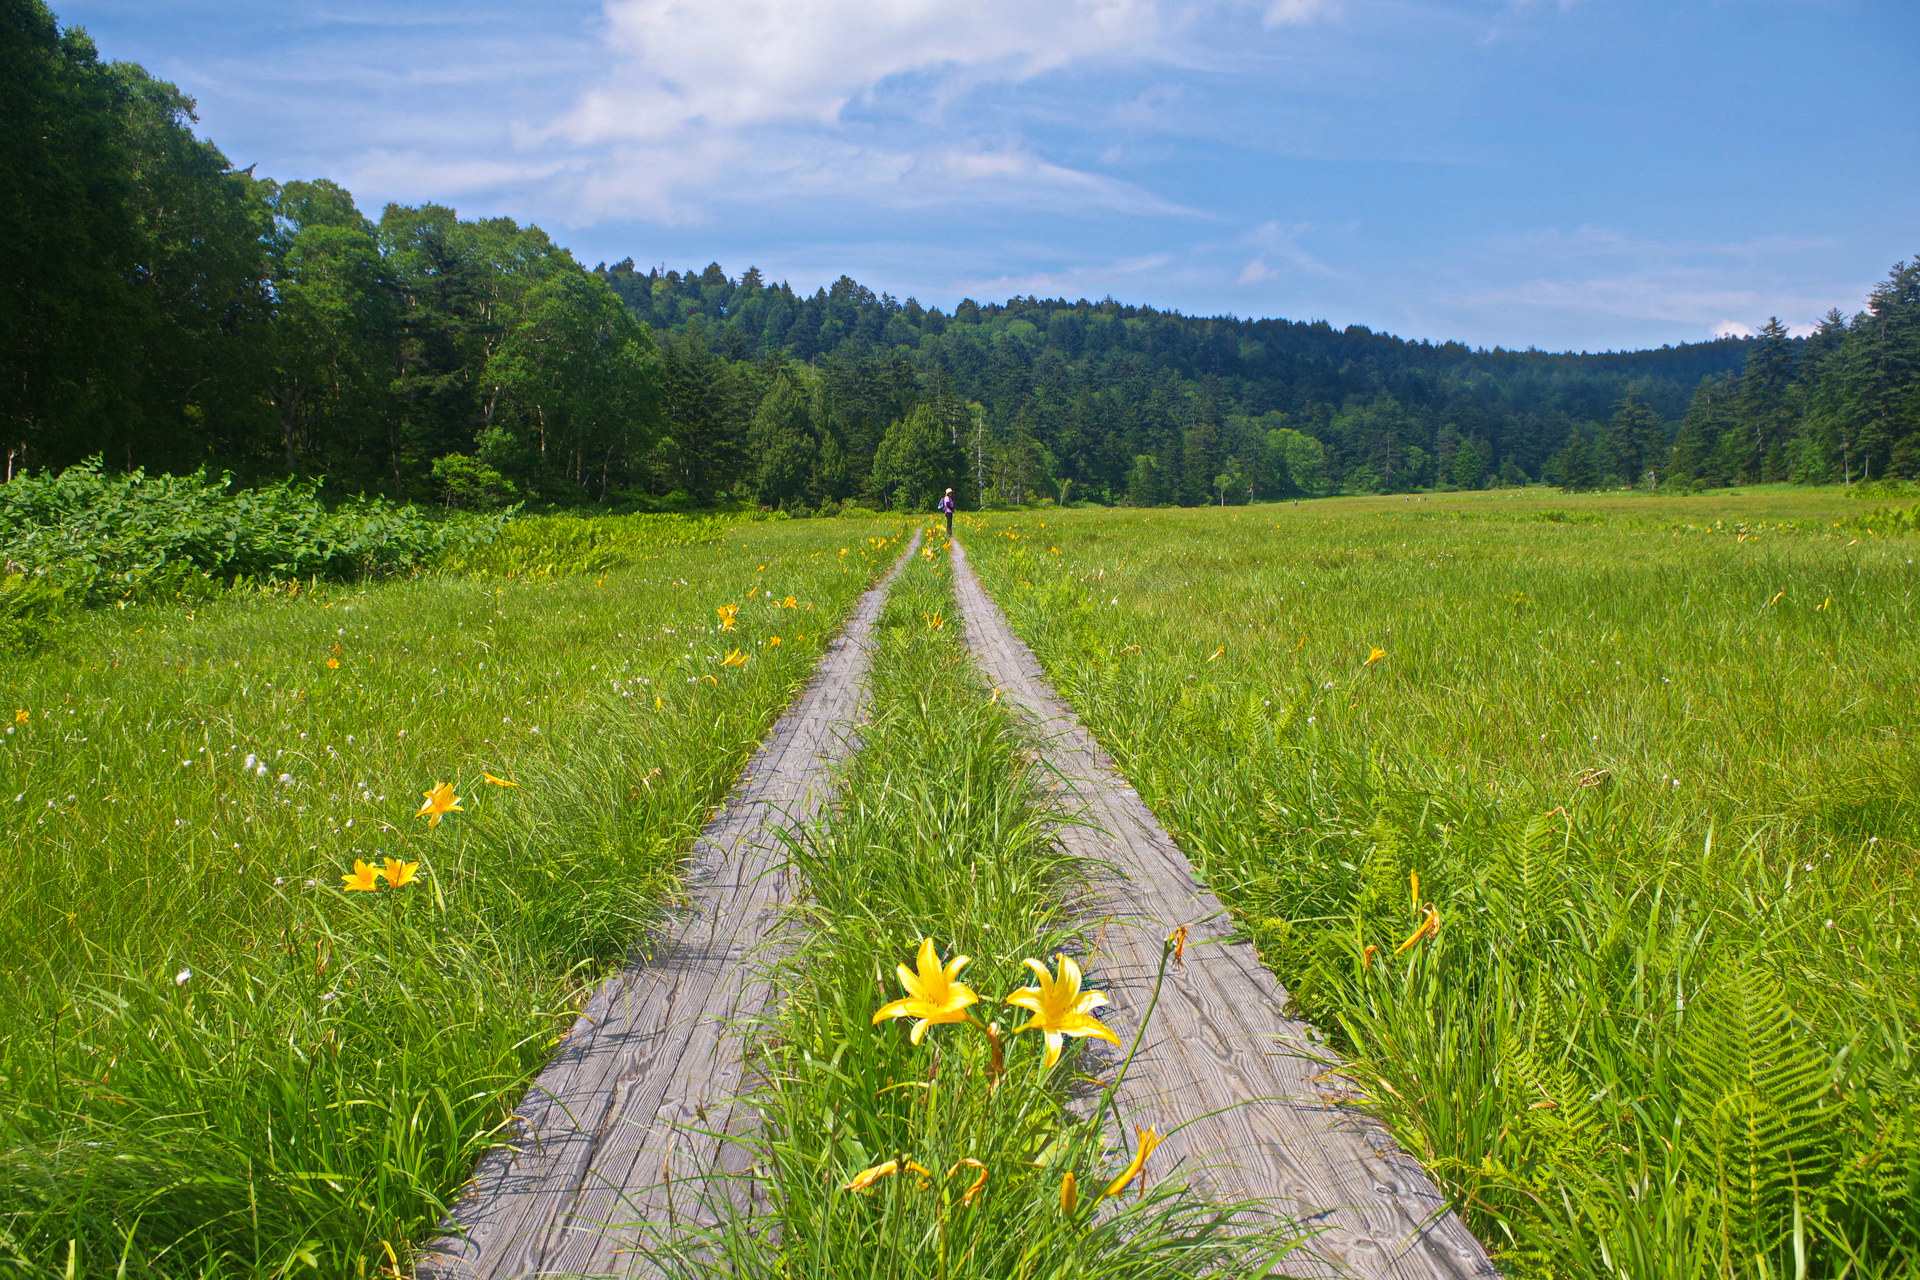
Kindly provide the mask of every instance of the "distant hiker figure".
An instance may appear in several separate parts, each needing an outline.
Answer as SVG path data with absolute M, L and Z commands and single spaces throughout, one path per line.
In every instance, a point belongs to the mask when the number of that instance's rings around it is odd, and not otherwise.
M 939 503 L 938 509 L 945 517 L 947 538 L 951 540 L 955 508 L 955 505 L 952 488 L 947 488 Z

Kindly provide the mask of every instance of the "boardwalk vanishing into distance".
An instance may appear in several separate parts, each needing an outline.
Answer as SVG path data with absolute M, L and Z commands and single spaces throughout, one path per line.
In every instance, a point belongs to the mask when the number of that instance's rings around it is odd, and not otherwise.
M 633 1250 L 673 1213 L 697 1211 L 700 1178 L 718 1166 L 730 1135 L 754 1123 L 736 1101 L 743 1090 L 745 1046 L 731 1024 L 762 1012 L 771 993 L 755 952 L 776 925 L 789 894 L 780 830 L 800 827 L 828 802 L 836 767 L 854 751 L 876 623 L 894 577 L 921 543 L 918 531 L 891 570 L 864 596 L 801 696 L 778 721 L 744 771 L 739 785 L 695 845 L 685 887 L 690 904 L 649 951 L 602 983 L 518 1109 L 516 1143 L 483 1159 L 445 1234 L 415 1268 L 418 1280 L 508 1280 L 523 1277 L 627 1275 L 634 1270 Z
M 895 574 L 921 542 L 917 532 L 899 562 L 865 595 L 808 686 L 749 764 L 736 791 L 696 845 L 686 886 L 691 904 L 651 953 L 603 982 L 517 1112 L 517 1141 L 484 1159 L 442 1238 L 416 1268 L 420 1280 L 494 1280 L 647 1274 L 640 1250 L 675 1217 L 704 1219 L 703 1182 L 726 1168 L 730 1136 L 750 1130 L 758 1118 L 742 1102 L 748 1048 L 734 1024 L 766 1009 L 772 994 L 756 950 L 767 941 L 791 895 L 780 835 L 815 817 L 830 800 L 834 769 L 854 751 L 876 623 Z M 1104 1015 L 1128 1041 L 1149 1001 L 1164 939 L 1179 924 L 1191 926 L 1185 966 L 1171 974 L 1118 1104 L 1123 1115 L 1169 1134 L 1161 1150 L 1211 1196 L 1258 1201 L 1318 1233 L 1286 1264 L 1292 1273 L 1406 1280 L 1497 1276 L 1486 1254 L 1421 1168 L 1376 1121 L 1345 1106 L 1324 1074 L 1338 1063 L 1310 1026 L 1284 1014 L 1286 995 L 1134 791 L 1051 687 L 953 543 L 953 577 L 968 645 L 984 674 L 1030 721 L 1045 759 L 1087 821 L 1061 826 L 1057 836 L 1082 858 L 1112 869 L 1091 891 L 1089 975 L 1115 1002 Z M 1089 1040 L 1090 1067 L 1112 1071 L 1119 1055 Z
M 1339 1064 L 1311 1026 L 1285 1015 L 1286 993 L 1247 941 L 1235 939 L 1233 924 L 1218 899 L 1197 882 L 1185 856 L 1044 677 L 1037 661 L 978 582 L 957 540 L 952 549 L 954 584 L 969 644 L 990 683 L 1030 718 L 1046 763 L 1072 793 L 1067 808 L 1084 812 L 1085 823 L 1062 825 L 1056 834 L 1076 855 L 1113 870 L 1092 892 L 1093 952 L 1085 960 L 1088 986 L 1104 990 L 1114 1002 L 1100 1014 L 1130 1044 L 1150 999 L 1164 940 L 1180 924 L 1191 926 L 1184 967 L 1170 971 L 1147 1033 L 1117 1102 L 1122 1115 L 1170 1134 L 1158 1150 L 1175 1159 L 1207 1191 L 1228 1200 L 1257 1200 L 1319 1232 L 1289 1263 L 1289 1272 L 1404 1280 L 1498 1275 L 1487 1254 L 1424 1171 L 1375 1120 L 1342 1105 L 1324 1074 Z M 1096 1040 L 1085 1041 L 1092 1070 L 1112 1070 L 1121 1055 Z

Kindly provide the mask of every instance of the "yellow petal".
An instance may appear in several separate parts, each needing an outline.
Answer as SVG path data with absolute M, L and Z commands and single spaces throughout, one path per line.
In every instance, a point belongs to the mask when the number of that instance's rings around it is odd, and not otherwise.
M 1142 1128 L 1136 1126 L 1136 1149 L 1133 1158 L 1120 1175 L 1111 1182 L 1100 1195 L 1100 1200 L 1119 1194 L 1136 1177 L 1142 1173 L 1147 1159 L 1162 1139 L 1154 1127 Z
M 960 1203 L 963 1208 L 970 1207 L 984 1188 L 988 1179 L 988 1170 L 982 1162 L 972 1157 L 967 1157 L 962 1159 L 949 1169 L 946 1176 L 950 1178 L 963 1166 L 971 1166 L 979 1171 L 972 1183 L 963 1194 Z
M 868 1168 L 857 1173 L 842 1189 L 852 1191 L 864 1191 L 881 1178 L 898 1172 L 901 1164 L 896 1158 Z

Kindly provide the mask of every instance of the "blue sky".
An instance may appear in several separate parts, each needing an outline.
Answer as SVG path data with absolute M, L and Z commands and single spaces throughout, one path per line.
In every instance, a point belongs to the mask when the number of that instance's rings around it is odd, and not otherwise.
M 1186 311 L 1358 323 L 1412 338 L 1582 351 L 1698 340 L 1780 317 L 1801 330 L 1831 306 L 1852 313 L 1894 262 L 1920 251 L 1920 2 L 1893 0 L 790 0 L 53 0 L 61 21 L 89 29 L 106 57 L 140 61 L 198 99 L 203 130 L 238 164 L 279 179 L 328 176 L 352 188 L 364 209 L 430 200 L 540 223 L 588 265 L 632 256 L 639 265 L 758 267 L 807 290 L 847 272 L 873 288 L 934 305 L 1023 294 L 1112 297 Z

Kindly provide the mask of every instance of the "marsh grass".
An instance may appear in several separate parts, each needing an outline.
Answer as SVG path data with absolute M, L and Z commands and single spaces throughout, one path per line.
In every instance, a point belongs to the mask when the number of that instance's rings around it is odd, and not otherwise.
M 1678 500 L 1639 497 L 1378 499 L 1184 513 L 1117 512 L 995 518 L 962 531 L 985 580 L 1060 687 L 1261 948 L 1304 1012 L 1341 1039 L 1366 1100 L 1437 1176 L 1514 1275 L 1912 1275 L 1920 1265 L 1920 1079 L 1910 1039 L 1920 1012 L 1920 902 L 1914 879 L 1920 810 L 1920 689 L 1912 644 L 1920 541 L 1847 528 L 1843 503 L 1803 491 Z M 1439 933 L 1397 954 L 1432 902 Z
M 349 1276 L 401 1273 L 570 1019 L 583 988 L 636 944 L 675 892 L 682 855 L 772 720 L 811 672 L 827 637 L 895 549 L 829 523 L 753 526 L 596 574 L 424 578 L 376 585 L 233 594 L 198 609 L 143 607 L 86 616 L 60 652 L 7 663 L 0 690 L 0 1272 L 31 1276 Z M 368 894 L 341 891 L 356 858 L 419 861 L 421 882 Z M 464 801 L 435 828 L 415 816 L 423 790 L 450 781 Z M 718 630 L 721 603 L 740 606 L 735 631 Z M 615 528 L 605 540 L 634 549 L 643 542 Z M 749 656 L 736 668 L 718 662 L 734 646 Z
M 793 915 L 792 950 L 777 963 L 783 1000 L 758 1038 L 763 1132 L 742 1142 L 738 1164 L 753 1164 L 751 1193 L 734 1186 L 708 1196 L 718 1228 L 684 1233 L 662 1258 L 675 1275 L 850 1279 L 854 1277 L 1143 1277 L 1259 1275 L 1301 1235 L 1251 1206 L 1214 1206 L 1185 1191 L 1178 1171 L 1149 1160 L 1145 1183 L 1097 1206 L 1095 1201 L 1132 1152 L 1132 1130 L 1080 1119 L 1067 1103 L 1077 1081 L 1073 1048 L 1050 1074 L 1041 1072 L 1042 1037 L 1010 1034 L 1026 1015 L 999 1000 L 1032 980 L 1021 960 L 1085 950 L 1060 901 L 1079 870 L 1050 833 L 1058 820 L 1022 732 L 975 677 L 960 641 L 945 555 L 935 550 L 901 574 L 881 620 L 873 676 L 873 713 L 832 814 L 794 837 L 791 854 L 809 895 Z M 990 1039 L 978 1025 L 933 1025 L 915 1047 L 905 1020 L 872 1026 L 873 1012 L 902 993 L 893 966 L 909 964 L 922 937 L 934 938 L 943 958 L 973 956 L 958 976 L 982 997 L 970 1012 L 1005 1035 L 1004 1074 L 994 1077 Z M 859 1171 L 899 1158 L 921 1166 L 881 1177 L 866 1191 L 845 1189 Z M 1062 1213 L 1062 1182 L 1070 1172 L 1079 1186 L 1076 1212 Z

